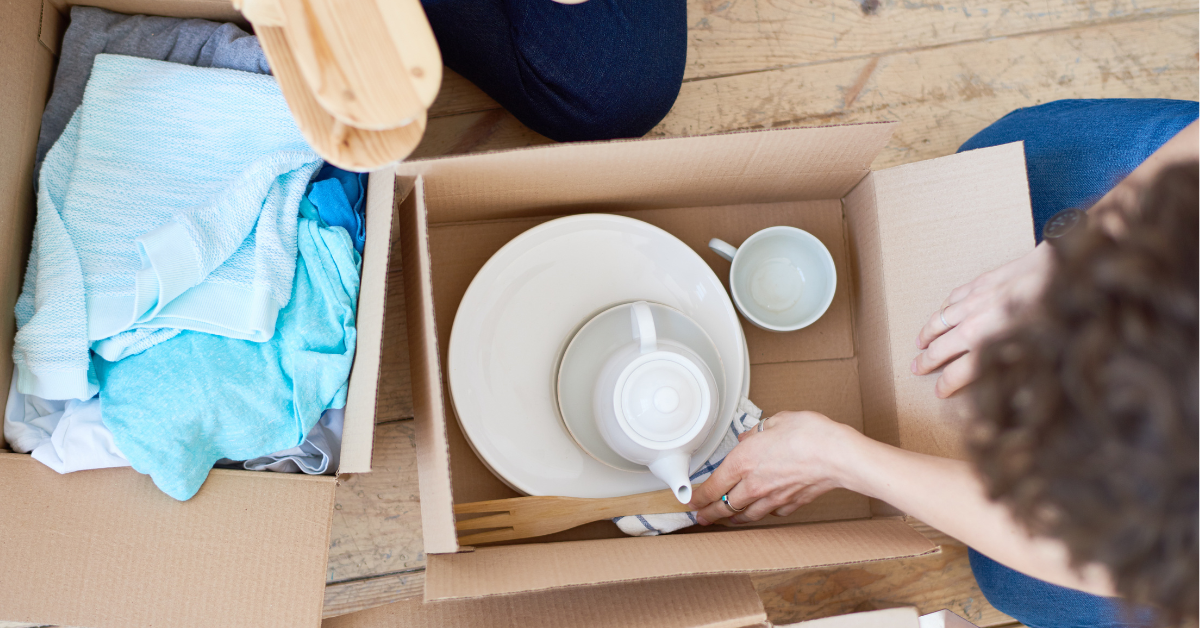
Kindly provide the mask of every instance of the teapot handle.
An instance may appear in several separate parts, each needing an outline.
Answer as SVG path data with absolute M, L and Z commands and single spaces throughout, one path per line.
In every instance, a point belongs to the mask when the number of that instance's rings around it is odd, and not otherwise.
M 634 338 L 640 339 L 640 354 L 646 354 L 657 350 L 657 338 L 652 313 L 647 302 L 639 301 L 632 304 L 631 309 L 631 318 Z

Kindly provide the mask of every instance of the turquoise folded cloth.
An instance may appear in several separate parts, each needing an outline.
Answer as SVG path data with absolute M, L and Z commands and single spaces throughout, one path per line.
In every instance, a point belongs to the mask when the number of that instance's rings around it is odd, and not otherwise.
M 327 164 L 321 168 L 310 185 L 302 203 L 309 203 L 315 207 L 323 221 L 332 226 L 339 226 L 346 229 L 353 239 L 357 251 L 361 254 L 365 243 L 365 218 L 363 212 L 368 175 L 364 173 L 352 173 Z
M 160 61 L 104 54 L 96 57 L 82 103 L 43 162 L 39 183 L 37 221 L 23 291 L 16 308 L 18 331 L 13 352 L 20 392 L 48 399 L 87 399 L 97 392 L 96 374 L 90 371 L 89 347 L 108 360 L 121 359 L 175 336 L 172 327 L 261 342 L 273 337 L 280 308 L 288 303 L 295 271 L 297 208 L 310 180 L 322 163 L 301 136 L 273 77 L 233 70 L 193 67 Z
M 299 220 L 298 238 L 299 254 L 290 302 L 279 314 L 276 333 L 269 341 L 261 343 L 189 331 L 115 363 L 96 357 L 104 424 L 111 432 L 117 446 L 135 470 L 149 475 L 160 489 L 177 500 L 189 500 L 199 489 L 218 459 L 249 460 L 298 446 L 327 409 L 344 407 L 356 339 L 355 312 L 359 289 L 360 259 L 345 229 L 325 227 L 311 211 Z

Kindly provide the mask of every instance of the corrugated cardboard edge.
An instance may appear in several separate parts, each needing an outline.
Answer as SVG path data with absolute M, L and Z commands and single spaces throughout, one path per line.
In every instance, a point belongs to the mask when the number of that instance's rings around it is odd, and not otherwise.
M 895 123 L 872 123 L 839 127 L 811 127 L 672 138 L 658 138 L 599 143 L 570 143 L 405 163 L 396 167 L 401 176 L 425 176 L 430 225 L 599 211 L 672 208 L 841 198 L 870 171 L 870 163 L 891 137 Z
M 625 538 L 477 548 L 471 553 L 427 555 L 425 601 L 474 598 L 620 582 L 642 582 L 712 574 L 758 573 L 859 563 L 939 553 L 941 549 L 900 519 L 871 519 L 716 532 L 704 535 L 679 534 L 651 537 Z
M 423 603 L 418 600 L 402 602 L 325 620 L 322 628 L 390 628 L 394 626 L 436 626 L 448 628 L 559 628 L 565 626 L 587 626 L 591 628 L 624 628 L 628 626 L 653 626 L 657 628 L 738 628 L 762 624 L 768 617 L 748 576 L 701 576 L 668 581 L 624 583 L 561 591 L 531 593 L 481 599 Z
M 646 137 L 591 141 L 569 142 L 518 147 L 475 152 L 463 155 L 447 156 L 435 156 L 409 159 L 397 165 L 397 172 L 401 174 L 415 175 L 425 173 L 427 165 L 435 163 L 544 150 L 562 147 L 575 147 L 582 148 L 652 142 L 672 141 L 765 133 L 776 133 L 782 131 L 793 131 L 876 125 L 885 125 L 891 127 L 881 145 L 875 149 L 874 154 L 878 153 L 890 138 L 899 122 L 888 120 L 879 121 L 798 127 L 774 127 L 767 129 L 748 129 L 706 134 L 669 137 Z
M 338 473 L 370 473 L 383 337 L 383 333 L 394 209 L 394 175 L 389 171 L 371 173 L 369 178 L 366 205 L 366 232 L 357 315 L 357 342 L 355 359 L 350 378 L 340 462 Z
M 39 26 L 39 42 L 53 54 L 57 56 L 60 50 L 60 44 L 64 29 L 64 18 L 57 8 L 48 0 L 43 0 L 42 4 L 41 19 Z
M 427 554 L 457 552 L 459 548 L 455 534 L 448 444 L 445 425 L 447 417 L 441 385 L 442 373 L 433 305 L 432 276 L 424 193 L 424 178 L 397 176 L 394 185 L 413 188 L 398 205 L 402 261 L 405 274 L 405 292 L 413 401 L 424 548 Z
M 804 621 L 797 623 L 777 626 L 777 628 L 918 628 L 919 624 L 918 612 L 915 607 L 900 607 L 894 608 L 829 617 Z
M 0 110 L 5 114 L 0 121 L 0 330 L 0 381 L 11 382 L 13 332 L 15 328 L 13 307 L 20 291 L 29 253 L 35 213 L 32 172 L 41 116 L 52 77 L 54 57 L 37 39 L 45 7 L 35 0 L 5 3 L 4 19 L 0 23 L 0 42 L 4 42 L 4 54 L 0 59 Z M 0 402 L 7 399 L 8 385 L 0 386 Z

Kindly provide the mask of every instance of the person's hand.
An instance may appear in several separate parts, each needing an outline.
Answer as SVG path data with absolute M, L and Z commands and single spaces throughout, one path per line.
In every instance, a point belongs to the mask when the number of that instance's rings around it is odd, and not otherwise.
M 786 516 L 828 491 L 841 486 L 839 462 L 843 460 L 854 438 L 865 438 L 855 430 L 814 412 L 782 412 L 769 418 L 763 432 L 752 429 L 740 435 L 740 442 L 706 481 L 694 490 L 690 504 L 697 512 L 697 522 L 704 526 L 726 517 L 736 524 L 756 521 L 773 512 L 780 516 Z M 746 509 L 735 515 L 720 499 L 725 494 L 733 507 Z
M 1049 244 L 1043 243 L 1026 255 L 985 274 L 951 292 L 939 311 L 934 313 L 920 331 L 917 340 L 918 349 L 922 350 L 909 366 L 914 374 L 923 375 L 945 366 L 935 385 L 935 394 L 940 398 L 946 398 L 976 378 L 978 352 L 987 341 L 1007 328 L 1020 308 L 1037 299 L 1048 281 L 1054 257 Z

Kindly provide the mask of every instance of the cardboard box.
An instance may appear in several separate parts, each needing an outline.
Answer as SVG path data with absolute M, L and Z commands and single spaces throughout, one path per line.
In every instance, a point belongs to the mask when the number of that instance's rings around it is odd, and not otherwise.
M 694 248 L 724 277 L 729 269 L 703 246 L 711 235 L 735 242 L 764 226 L 789 223 L 812 231 L 833 250 L 839 273 L 838 296 L 822 321 L 794 334 L 772 335 L 746 325 L 752 364 L 751 398 L 769 412 L 793 408 L 818 409 L 883 441 L 917 451 L 957 455 L 956 404 L 934 401 L 931 380 L 907 374 L 915 331 L 952 287 L 1028 250 L 1033 245 L 1022 151 L 1016 144 L 872 173 L 869 164 L 892 134 L 890 123 L 660 140 L 567 145 L 409 163 L 371 176 L 356 363 L 352 374 L 340 473 L 369 472 L 390 231 L 395 206 L 403 249 L 425 544 L 428 556 L 427 600 L 497 596 L 495 605 L 533 603 L 572 610 L 595 600 L 640 618 L 652 617 L 653 599 L 638 603 L 624 587 L 686 597 L 723 607 L 734 602 L 705 589 L 714 582 L 696 575 L 779 570 L 917 555 L 937 550 L 885 506 L 848 493 L 834 493 L 769 528 L 697 531 L 664 537 L 631 539 L 600 523 L 530 543 L 460 549 L 454 538 L 452 503 L 514 496 L 475 457 L 449 413 L 443 376 L 444 354 L 457 302 L 476 271 L 505 241 L 538 222 L 563 214 L 605 210 L 640 218 L 673 232 Z M 0 526 L 7 534 L 0 564 L 0 615 L 6 619 L 104 628 L 136 626 L 312 626 L 319 623 L 335 478 L 216 470 L 194 499 L 180 504 L 159 492 L 148 478 L 124 468 L 59 476 L 25 455 L 0 452 Z M 11 354 L 12 310 L 20 288 L 33 224 L 32 155 L 68 6 L 35 0 L 13 0 L 0 26 L 6 54 L 0 62 L 0 320 L 0 356 Z M 123 12 L 241 21 L 225 0 L 98 0 L 87 3 Z M 711 615 L 732 622 L 757 618 L 748 598 L 736 596 L 735 616 Z M 0 359 L 0 382 L 10 377 L 11 363 Z M 389 625 L 384 614 L 359 626 Z M 420 614 L 453 607 L 413 606 Z
M 127 468 L 57 474 L 25 454 L 0 453 L 0 527 L 6 538 L 0 557 L 0 619 L 104 628 L 241 626 L 291 628 L 320 625 L 335 485 L 335 477 L 240 471 L 216 470 L 193 499 L 180 503 L 160 492 L 148 478 Z M 0 59 L 0 203 L 0 382 L 0 408 L 6 400 L 12 367 L 13 308 L 22 284 L 35 216 L 32 176 L 36 140 L 69 7 L 40 0 L 16 0 L 6 3 L 0 30 L 4 51 Z M 370 467 L 392 215 L 392 177 L 371 176 L 355 361 L 351 376 L 339 473 L 369 472 Z M 90 0 L 86 3 L 125 13 L 191 17 L 244 22 L 226 0 Z
M 559 145 L 403 163 L 395 169 L 409 332 L 425 552 L 427 557 L 425 600 L 459 599 L 686 576 L 783 570 L 921 555 L 938 549 L 904 522 L 893 508 L 844 491 L 831 493 L 786 519 L 765 520 L 765 527 L 729 529 L 718 526 L 658 537 L 627 538 L 606 521 L 535 540 L 474 548 L 458 546 L 454 530 L 453 504 L 516 496 L 473 453 L 451 412 L 444 372 L 450 329 L 461 297 L 481 265 L 507 241 L 536 224 L 567 213 L 606 212 L 629 215 L 666 229 L 693 248 L 724 278 L 729 265 L 705 248 L 714 235 L 736 244 L 760 228 L 784 223 L 806 229 L 822 240 L 834 256 L 839 282 L 834 302 L 821 320 L 802 331 L 777 335 L 744 324 L 752 360 L 750 398 L 769 414 L 786 409 L 813 409 L 851 425 L 874 438 L 912 451 L 961 457 L 962 398 L 939 402 L 932 392 L 935 376 L 917 377 L 909 372 L 917 332 L 953 287 L 1030 250 L 1034 246 L 1022 145 L 1013 144 L 872 172 L 869 165 L 892 135 L 892 122 L 847 126 L 759 131 L 700 137 Z
M 419 600 L 400 602 L 326 620 L 322 628 L 377 628 L 397 626 L 434 626 L 448 628 L 560 628 L 578 626 L 593 628 L 627 628 L 637 626 L 660 628 L 738 628 L 769 625 L 762 603 L 749 579 L 744 576 L 708 576 L 688 579 L 682 582 L 666 580 L 602 585 L 585 589 L 578 588 L 566 591 L 536 592 L 469 600 L 454 600 L 424 603 Z

